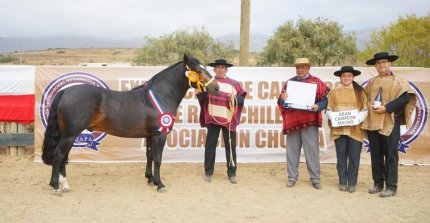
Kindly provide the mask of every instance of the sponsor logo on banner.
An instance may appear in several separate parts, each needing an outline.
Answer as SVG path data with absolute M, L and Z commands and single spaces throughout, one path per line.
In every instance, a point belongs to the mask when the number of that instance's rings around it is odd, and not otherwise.
M 94 75 L 88 73 L 80 72 L 74 72 L 70 73 L 66 73 L 51 81 L 43 91 L 40 104 L 40 113 L 41 121 L 46 129 L 50 108 L 53 100 L 56 94 L 60 91 L 69 87 L 76 85 L 86 84 L 104 88 L 109 89 L 106 83 Z M 95 131 L 91 132 L 85 129 L 81 134 L 76 137 L 73 147 L 86 147 L 98 151 L 97 147 L 100 143 L 103 138 L 108 134 L 104 132 Z
M 412 115 L 412 119 L 413 121 L 410 128 L 403 131 L 401 130 L 401 136 L 398 145 L 398 150 L 405 154 L 407 153 L 406 149 L 418 138 L 424 129 L 426 125 L 428 117 L 428 107 L 424 95 L 416 85 L 409 81 L 408 82 L 409 84 L 414 91 L 417 97 L 417 102 L 415 108 L 415 110 Z M 365 147 L 369 148 L 368 153 L 370 150 L 369 143 L 367 139 L 364 140 Z M 364 82 L 362 84 L 363 87 L 368 84 L 368 80 Z

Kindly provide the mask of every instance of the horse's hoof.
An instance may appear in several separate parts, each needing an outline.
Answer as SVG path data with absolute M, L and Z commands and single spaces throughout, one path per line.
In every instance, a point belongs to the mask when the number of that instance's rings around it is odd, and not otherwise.
M 160 188 L 159 189 L 158 187 L 157 192 L 162 193 L 168 192 L 166 191 L 168 190 L 164 187 Z
M 52 189 L 51 192 L 52 195 L 59 196 L 61 197 L 62 195 L 62 190 L 58 189 Z
M 72 190 L 69 188 L 63 188 L 61 191 L 64 193 L 70 192 Z
M 155 186 L 154 182 L 151 180 L 149 180 L 147 181 L 148 185 L 153 186 Z

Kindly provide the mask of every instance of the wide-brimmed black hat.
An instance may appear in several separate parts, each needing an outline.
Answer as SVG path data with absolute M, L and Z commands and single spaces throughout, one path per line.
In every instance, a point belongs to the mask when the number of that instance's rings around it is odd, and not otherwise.
M 354 75 L 352 76 L 357 76 L 361 74 L 361 71 L 355 70 L 354 69 L 352 66 L 342 66 L 341 69 L 335 72 L 334 71 L 334 75 L 340 77 L 342 73 L 346 72 L 350 72 Z
M 214 61 L 216 62 L 210 63 L 209 62 L 208 66 L 214 67 L 218 65 L 223 65 L 227 67 L 231 67 L 234 65 L 229 63 L 224 59 L 218 59 L 216 60 Z
M 374 55 L 373 59 L 368 60 L 366 63 L 368 65 L 375 65 L 376 61 L 383 59 L 386 59 L 392 62 L 398 59 L 398 56 L 394 55 L 389 55 L 389 53 L 387 52 L 381 52 L 374 54 Z

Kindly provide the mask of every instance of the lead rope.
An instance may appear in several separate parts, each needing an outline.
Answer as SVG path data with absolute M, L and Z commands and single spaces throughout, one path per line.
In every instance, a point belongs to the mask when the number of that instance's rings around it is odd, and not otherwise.
M 231 116 L 230 120 L 229 120 L 226 122 L 222 122 L 216 119 L 215 116 L 213 116 L 211 117 L 215 120 L 214 121 L 221 125 L 223 125 L 228 124 L 229 138 L 230 155 L 230 159 L 229 164 L 235 167 L 235 163 L 233 158 L 233 154 L 232 149 L 233 151 L 231 140 L 231 133 L 230 129 L 231 125 L 231 121 L 234 117 L 235 112 L 236 114 L 236 110 L 237 98 L 233 95 L 231 95 L 229 99 L 229 113 Z M 209 98 L 209 104 L 210 102 L 210 96 Z
M 233 156 L 233 151 L 231 140 L 231 130 L 230 132 L 231 120 L 233 119 L 236 112 L 236 110 L 237 98 L 233 95 L 232 95 L 229 100 L 230 106 L 230 111 L 232 111 L 231 118 L 229 122 L 229 137 L 230 155 L 230 165 L 231 163 L 232 167 L 235 167 L 235 164 Z M 231 109 L 232 108 L 233 106 L 233 109 Z

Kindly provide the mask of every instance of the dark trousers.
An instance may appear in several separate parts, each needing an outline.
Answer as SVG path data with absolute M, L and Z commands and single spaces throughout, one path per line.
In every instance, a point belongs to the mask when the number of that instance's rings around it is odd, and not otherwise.
M 222 130 L 225 147 L 226 160 L 227 166 L 227 173 L 228 177 L 236 175 L 237 162 L 236 161 L 236 132 L 232 131 L 228 131 L 228 129 L 224 127 L 215 125 L 207 125 L 207 134 L 205 148 L 205 157 L 204 162 L 205 174 L 210 176 L 214 174 L 214 169 L 216 153 L 217 142 L 219 137 L 220 130 Z M 231 146 L 233 158 L 233 164 L 230 160 L 230 144 L 229 139 L 231 136 Z
M 345 135 L 341 135 L 340 137 L 335 140 L 336 153 L 337 157 L 337 168 L 339 179 L 339 184 L 351 186 L 355 186 L 357 184 L 357 180 L 360 161 L 360 157 L 362 148 L 362 143 Z
M 400 137 L 400 127 L 399 120 L 395 119 L 393 130 L 389 136 L 385 136 L 378 133 L 378 131 L 368 131 L 368 136 L 371 154 L 372 178 L 376 186 L 383 187 L 385 181 L 386 188 L 395 191 L 397 190 L 398 176 L 398 164 L 399 160 L 398 149 L 398 144 Z

